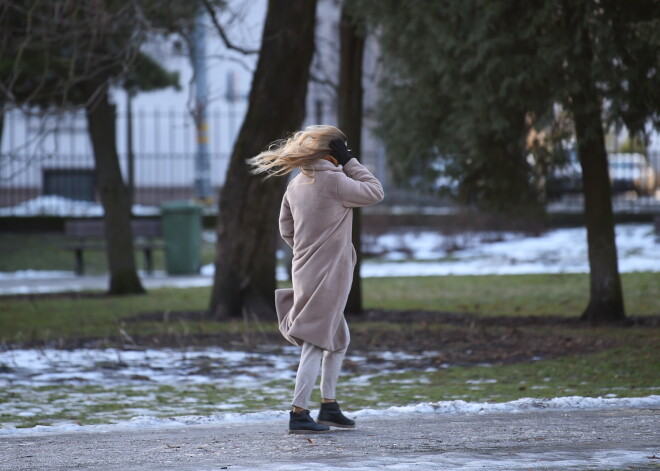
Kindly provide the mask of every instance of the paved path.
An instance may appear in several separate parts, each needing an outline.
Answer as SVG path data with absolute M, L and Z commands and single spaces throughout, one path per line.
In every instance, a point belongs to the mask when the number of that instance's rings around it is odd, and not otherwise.
M 358 429 L 337 431 L 325 435 L 299 436 L 285 434 L 286 424 L 279 421 L 190 426 L 174 428 L 138 429 L 118 428 L 110 432 L 89 432 L 33 434 L 26 436 L 7 436 L 0 438 L 0 470 L 122 470 L 276 470 L 454 470 L 574 470 L 610 469 L 659 470 L 660 460 L 649 458 L 660 453 L 660 409 L 608 409 L 573 411 L 538 411 L 514 413 L 411 415 L 407 417 L 364 418 L 360 420 Z

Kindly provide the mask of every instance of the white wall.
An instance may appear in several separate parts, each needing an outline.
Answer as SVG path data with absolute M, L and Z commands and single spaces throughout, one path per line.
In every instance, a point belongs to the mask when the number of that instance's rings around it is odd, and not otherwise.
M 177 70 L 180 75 L 181 90 L 167 89 L 137 95 L 132 102 L 134 117 L 134 152 L 151 158 L 136 161 L 136 185 L 157 185 L 163 171 L 167 171 L 166 181 L 171 185 L 193 185 L 195 130 L 189 111 L 193 106 L 192 66 L 188 56 L 174 55 L 171 41 L 158 44 L 151 44 L 145 49 L 169 70 Z M 11 154 L 15 158 L 3 158 L 0 164 L 0 186 L 6 186 L 10 177 L 18 173 L 25 184 L 41 186 L 42 168 L 72 167 L 93 168 L 92 153 L 83 113 L 67 113 L 47 119 L 29 119 L 19 111 L 6 114 L 4 136 L 0 148 L 3 155 Z M 208 19 L 207 42 L 210 134 L 209 149 L 212 156 L 212 183 L 219 186 L 224 180 L 228 157 L 243 119 L 257 54 L 247 55 L 227 49 Z M 317 11 L 316 55 L 313 75 L 338 83 L 340 0 L 319 0 Z M 267 0 L 230 0 L 228 10 L 218 16 L 233 42 L 246 49 L 258 50 L 267 6 Z M 375 155 L 382 155 L 382 147 L 368 130 L 373 124 L 373 109 L 376 100 L 375 75 L 377 71 L 377 49 L 375 41 L 369 39 L 365 56 L 364 105 L 367 116 L 362 142 L 364 159 L 374 167 Z M 309 86 L 307 104 L 308 114 L 304 125 L 317 124 L 316 103 L 322 102 L 324 124 L 336 124 L 336 90 L 331 86 L 312 82 Z M 112 99 L 117 108 L 117 145 L 125 168 L 126 136 L 126 94 L 121 88 L 112 91 Z M 230 78 L 233 83 L 233 94 L 228 94 Z

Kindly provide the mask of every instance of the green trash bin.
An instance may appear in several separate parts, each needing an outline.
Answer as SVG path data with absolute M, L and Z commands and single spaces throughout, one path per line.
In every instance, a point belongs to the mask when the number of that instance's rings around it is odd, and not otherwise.
M 201 207 L 193 202 L 185 201 L 171 201 L 163 204 L 161 208 L 162 227 L 165 244 L 166 265 L 168 274 L 199 274 L 200 266 L 201 236 Z

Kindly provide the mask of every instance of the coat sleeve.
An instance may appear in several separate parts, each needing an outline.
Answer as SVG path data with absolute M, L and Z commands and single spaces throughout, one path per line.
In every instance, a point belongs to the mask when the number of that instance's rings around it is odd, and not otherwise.
M 293 216 L 291 211 L 286 192 L 282 201 L 280 212 L 279 221 L 279 228 L 281 236 L 288 245 L 293 248 L 294 225 Z
M 360 207 L 375 204 L 383 200 L 384 194 L 382 186 L 378 179 L 365 167 L 359 163 L 356 159 L 351 159 L 343 168 L 345 175 L 338 180 L 337 195 L 342 202 L 347 207 Z

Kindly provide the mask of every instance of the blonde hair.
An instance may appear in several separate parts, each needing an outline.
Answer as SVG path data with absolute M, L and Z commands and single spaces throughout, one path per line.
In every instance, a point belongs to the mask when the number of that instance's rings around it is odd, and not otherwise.
M 252 167 L 252 174 L 268 173 L 268 177 L 286 175 L 297 168 L 313 162 L 329 154 L 331 150 L 329 144 L 333 139 L 341 139 L 346 141 L 346 137 L 343 132 L 334 126 L 326 125 L 313 125 L 297 132 L 287 139 L 278 140 L 270 144 L 267 149 L 254 157 L 247 159 L 247 163 Z

